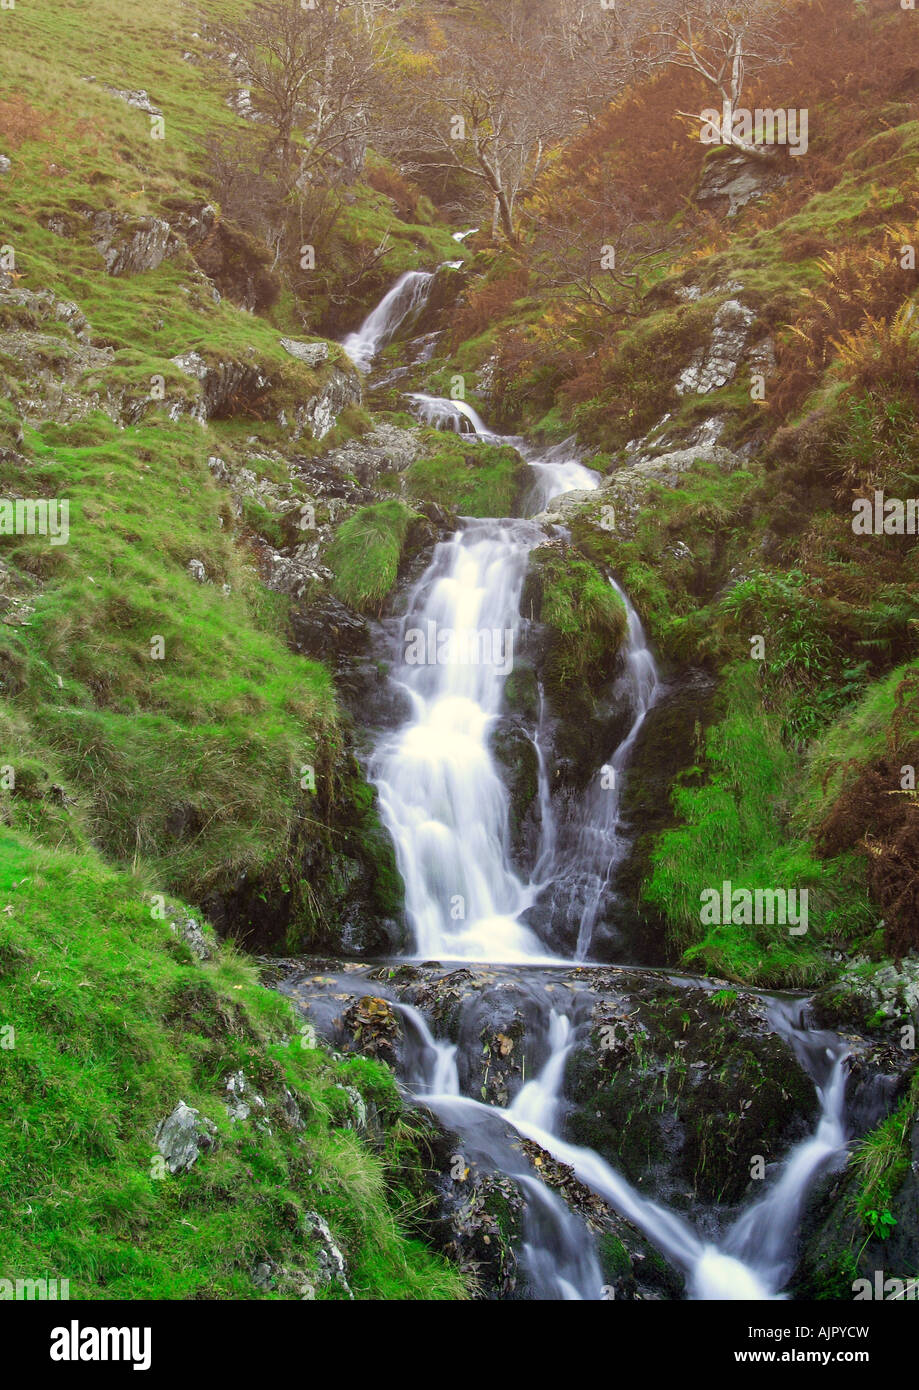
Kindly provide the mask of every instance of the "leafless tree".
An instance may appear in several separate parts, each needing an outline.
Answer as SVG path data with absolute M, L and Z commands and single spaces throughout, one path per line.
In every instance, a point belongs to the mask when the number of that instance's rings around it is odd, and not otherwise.
M 527 216 L 532 226 L 532 278 L 548 288 L 564 289 L 566 302 L 577 305 L 599 319 L 633 314 L 641 290 L 644 271 L 649 263 L 678 242 L 677 234 L 669 236 L 658 227 L 641 220 L 613 194 L 597 198 L 583 191 L 577 195 L 575 206 L 565 208 L 565 220 L 554 218 L 551 207 L 528 205 Z
M 740 105 L 746 80 L 751 76 L 781 62 L 788 50 L 779 36 L 781 6 L 777 0 L 653 0 L 646 14 L 657 18 L 648 40 L 652 61 L 684 67 L 701 76 L 721 100 L 722 116 L 721 133 L 727 143 L 754 158 L 767 158 L 767 150 L 740 137 L 734 129 L 734 114 Z M 693 119 L 703 119 L 699 113 L 679 112 Z
M 494 235 L 500 227 L 511 245 L 519 241 L 517 206 L 521 194 L 540 175 L 551 146 L 583 122 L 588 111 L 609 100 L 622 85 L 628 65 L 615 12 L 584 4 L 573 8 L 563 0 L 502 0 L 500 7 L 438 14 L 444 37 L 443 47 L 425 53 L 425 67 L 406 78 L 402 104 L 402 129 L 390 142 L 390 151 L 402 159 L 403 167 L 411 168 L 410 151 L 424 151 L 424 168 L 458 171 L 481 185 L 492 203 Z
M 315 8 L 301 6 L 300 0 L 260 0 L 233 39 L 245 73 L 256 118 L 261 118 L 271 131 L 277 168 L 291 182 L 309 182 L 321 174 L 326 177 L 334 163 L 344 163 L 352 174 L 360 171 L 367 135 L 369 104 L 377 87 L 380 60 L 379 29 L 380 6 L 372 0 L 350 5 L 342 0 L 316 0 Z

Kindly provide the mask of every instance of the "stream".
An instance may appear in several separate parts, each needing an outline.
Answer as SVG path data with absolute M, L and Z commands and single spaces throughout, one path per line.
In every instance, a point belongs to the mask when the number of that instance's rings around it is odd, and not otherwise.
M 388 991 L 404 1027 L 403 1083 L 411 1097 L 460 1137 L 464 1159 L 516 1181 L 526 1200 L 525 1236 L 520 1254 L 531 1298 L 596 1300 L 608 1296 L 591 1231 L 539 1175 L 519 1146 L 521 1137 L 540 1146 L 643 1234 L 682 1278 L 688 1299 L 768 1300 L 781 1297 L 793 1270 L 799 1221 L 808 1194 L 819 1174 L 845 1161 L 847 1046 L 839 1037 L 807 1027 L 802 1001 L 766 996 L 768 1023 L 815 1085 L 820 1108 L 811 1134 L 793 1145 L 753 1197 L 719 1230 L 699 1230 L 685 1215 L 644 1195 L 594 1151 L 566 1140 L 565 1069 L 589 1033 L 589 999 L 579 983 L 601 966 L 590 959 L 598 913 L 615 898 L 617 872 L 630 842 L 620 818 L 620 800 L 636 738 L 664 687 L 638 615 L 626 594 L 610 579 L 626 608 L 628 627 L 618 680 L 631 715 L 619 746 L 597 750 L 597 776 L 575 812 L 560 819 L 553 808 L 543 717 L 530 730 L 539 768 L 539 843 L 532 871 L 525 876 L 513 864 L 509 823 L 510 797 L 490 743 L 521 632 L 521 597 L 531 550 L 546 542 L 545 530 L 534 520 L 553 498 L 572 490 L 595 490 L 601 479 L 582 464 L 571 441 L 540 451 L 523 439 L 498 436 L 469 404 L 410 391 L 405 398 L 418 420 L 477 439 L 512 444 L 525 457 L 534 477 L 523 517 L 468 520 L 436 546 L 429 564 L 406 596 L 404 615 L 392 637 L 390 679 L 408 711 L 401 723 L 380 733 L 367 766 L 405 885 L 405 911 L 415 947 L 405 961 L 451 963 L 494 971 L 501 988 L 513 987 L 524 998 L 528 1036 L 539 1068 L 500 1106 L 471 1093 L 472 1054 L 480 1044 L 474 1027 L 457 1042 L 437 1036 L 424 1012 Z M 423 306 L 435 276 L 425 271 L 404 274 L 344 346 L 361 372 L 370 374 L 375 358 Z M 348 989 L 386 995 L 379 975 L 362 966 L 348 974 Z M 321 1028 L 333 1011 L 321 1003 L 311 1014 Z M 406 341 L 410 362 L 425 349 Z M 540 931 L 565 950 L 550 950 Z

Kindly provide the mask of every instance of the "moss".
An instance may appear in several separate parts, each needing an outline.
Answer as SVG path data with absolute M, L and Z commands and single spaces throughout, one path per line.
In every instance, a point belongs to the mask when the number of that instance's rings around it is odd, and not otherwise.
M 546 546 L 532 552 L 523 603 L 524 614 L 548 626 L 551 635 L 545 670 L 547 690 L 557 699 L 575 690 L 581 690 L 610 675 L 627 630 L 627 617 L 624 604 L 603 573 L 591 563 L 555 546 Z

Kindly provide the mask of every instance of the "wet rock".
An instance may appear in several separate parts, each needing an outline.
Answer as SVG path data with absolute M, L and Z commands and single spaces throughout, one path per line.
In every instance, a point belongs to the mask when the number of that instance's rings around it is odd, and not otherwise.
M 180 1100 L 173 1112 L 157 1126 L 154 1137 L 157 1148 L 165 1159 L 171 1173 L 175 1174 L 186 1171 L 192 1167 L 201 1153 L 212 1149 L 216 1141 L 216 1125 Z
M 520 1188 L 509 1178 L 480 1172 L 474 1167 L 464 1167 L 462 1177 L 451 1181 L 446 1191 L 446 1214 L 435 1224 L 434 1235 L 443 1252 L 475 1284 L 478 1297 L 488 1300 L 513 1299 L 520 1277 L 517 1252 L 522 1238 L 525 1204 Z
M 532 852 L 531 813 L 537 804 L 538 788 L 538 756 L 531 737 L 523 725 L 515 720 L 502 719 L 496 726 L 491 743 L 493 755 L 503 770 L 503 779 L 510 795 L 509 822 L 512 849 L 517 860 L 522 862 L 529 848 Z
M 873 1192 L 866 1191 L 864 1169 L 852 1163 L 826 1178 L 805 1219 L 800 1240 L 800 1258 L 792 1285 L 794 1298 L 853 1300 L 858 1280 L 868 1280 L 869 1298 L 892 1298 L 883 1288 L 886 1279 L 915 1279 L 919 1270 L 919 1111 L 916 1104 L 916 1090 L 906 1075 L 901 1077 L 895 1092 L 886 1097 L 886 1106 L 904 1105 L 903 1120 L 889 1126 L 885 1149 L 889 1166 Z M 864 1298 L 865 1285 L 858 1290 Z
M 531 1140 L 522 1139 L 519 1144 L 542 1181 L 562 1198 L 569 1209 L 579 1215 L 597 1238 L 597 1249 L 604 1280 L 603 1299 L 623 1301 L 678 1299 L 683 1295 L 683 1279 L 663 1258 L 638 1229 L 618 1214 L 600 1197 L 577 1178 L 573 1170 Z
M 207 579 L 207 573 L 203 562 L 197 559 L 193 558 L 188 562 L 187 568 L 192 577 L 197 583 L 202 584 L 206 583 Z
M 6 156 L 0 155 L 0 176 L 8 174 L 11 168 L 11 160 Z
M 327 659 L 332 653 L 336 657 L 358 655 L 363 652 L 368 643 L 368 625 L 365 619 L 348 608 L 328 592 L 320 590 L 311 601 L 292 608 L 290 618 L 293 648 L 302 654 Z
M 664 452 L 655 457 L 639 457 L 610 475 L 599 491 L 591 494 L 569 493 L 555 499 L 537 521 L 544 524 L 567 524 L 587 507 L 598 509 L 606 507 L 604 527 L 622 539 L 629 540 L 634 537 L 641 511 L 646 506 L 651 485 L 656 485 L 671 489 L 680 487 L 683 475 L 697 462 L 712 463 L 727 474 L 745 465 L 740 456 L 716 444 L 702 445 Z
M 610 995 L 595 1004 L 589 1041 L 573 1055 L 568 1072 L 573 1110 L 570 1121 L 571 1139 L 595 1149 L 641 1190 L 651 1189 L 676 1208 L 739 1202 L 750 1186 L 752 1156 L 761 1155 L 768 1162 L 781 1158 L 792 1143 L 806 1135 L 818 1104 L 814 1085 L 798 1065 L 788 1045 L 768 1024 L 764 1003 L 757 995 L 728 988 L 716 992 L 633 982 L 620 1002 Z

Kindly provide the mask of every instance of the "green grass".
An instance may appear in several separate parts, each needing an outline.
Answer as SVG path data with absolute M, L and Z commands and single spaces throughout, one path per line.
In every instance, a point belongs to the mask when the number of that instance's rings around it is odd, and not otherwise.
M 54 549 L 39 538 L 5 538 L 0 553 L 18 569 L 34 611 L 25 626 L 3 628 L 0 642 L 9 762 L 38 758 L 73 800 L 66 816 L 53 801 L 51 835 L 62 820 L 72 822 L 116 861 L 144 864 L 155 879 L 194 898 L 272 865 L 300 810 L 299 767 L 310 762 L 322 778 L 341 745 L 334 689 L 325 668 L 289 653 L 282 638 L 283 612 L 264 602 L 261 588 L 220 522 L 223 498 L 207 472 L 207 439 L 196 423 L 118 430 L 104 417 L 71 428 L 48 426 L 28 439 L 32 484 L 46 494 L 70 499 L 70 542 Z M 172 835 L 167 824 L 177 806 L 192 807 L 193 830 Z M 204 562 L 209 582 L 198 585 L 186 568 L 193 557 Z M 17 796 L 12 805 L 24 807 L 23 829 L 33 828 L 36 807 Z M 7 486 L 15 486 L 16 463 L 7 461 L 0 468 Z M 155 659 L 157 637 L 163 640 L 163 659 Z
M 531 585 L 538 590 L 538 619 L 551 629 L 551 641 L 547 666 L 547 688 L 557 697 L 609 674 L 627 631 L 627 617 L 624 604 L 603 573 L 588 561 L 550 547 L 545 547 L 531 553 L 527 594 L 531 593 Z
M 869 1238 L 885 1239 L 897 1223 L 891 1209 L 897 1191 L 910 1169 L 912 1153 L 909 1135 L 914 1124 L 919 1103 L 919 1073 L 914 1073 L 910 1088 L 895 1111 L 856 1145 L 850 1161 L 850 1168 L 855 1180 L 855 1212 Z
M 361 508 L 339 526 L 324 558 L 334 575 L 333 591 L 344 603 L 363 612 L 379 612 L 396 583 L 403 547 L 416 514 L 402 502 L 395 498 Z
M 5 830 L 0 838 L 0 1018 L 4 1031 L 0 1199 L 4 1212 L 4 1275 L 70 1279 L 72 1298 L 245 1299 L 261 1296 L 249 1276 L 263 1258 L 310 1273 L 316 1253 L 302 1223 L 308 1210 L 324 1216 L 347 1261 L 351 1285 L 358 1298 L 462 1298 L 465 1291 L 461 1277 L 417 1239 L 417 1209 L 424 1200 L 420 1122 L 404 1114 L 389 1069 L 362 1058 L 338 1061 L 302 1040 L 299 1021 L 287 1001 L 257 983 L 252 965 L 224 945 L 206 965 L 197 962 L 166 920 L 155 919 L 136 879 L 110 872 L 95 856 L 48 852 Z M 153 1130 L 181 1099 L 216 1123 L 218 1143 L 186 1173 L 155 1178 Z M 226 1076 L 240 1068 L 267 1105 L 268 1129 L 228 1120 L 223 1103 Z M 356 1087 L 384 1118 L 383 1139 L 372 1145 L 344 1126 L 342 1085 Z M 284 1119 L 284 1089 L 295 1092 L 306 1126 L 299 1132 Z M 341 1298 L 344 1291 L 334 1286 L 321 1296 Z
M 406 494 L 412 500 L 434 502 L 461 516 L 498 517 L 511 514 L 527 480 L 529 471 L 520 455 L 510 446 L 464 441 L 463 437 L 436 431 L 424 431 L 427 455 L 415 461 L 405 473 Z
M 681 824 L 658 837 L 652 856 L 652 866 L 643 896 L 665 915 L 672 943 L 711 973 L 761 985 L 817 983 L 832 970 L 819 945 L 828 938 L 839 943 L 870 929 L 876 922 L 855 867 L 846 860 L 818 862 L 808 841 L 797 838 L 790 826 L 800 774 L 798 757 L 782 742 L 778 718 L 766 714 L 759 705 L 753 663 L 733 668 L 726 680 L 724 717 L 707 732 L 704 765 L 686 771 L 672 796 Z M 701 893 L 719 888 L 726 879 L 736 889 L 808 889 L 808 933 L 796 937 L 780 924 L 702 926 Z
M 870 686 L 858 702 L 812 744 L 808 752 L 807 773 L 803 786 L 800 813 L 804 822 L 814 826 L 820 821 L 841 791 L 845 781 L 852 778 L 853 771 L 881 758 L 887 752 L 890 729 L 897 713 L 897 690 L 908 676 L 914 677 L 919 669 L 919 662 L 913 662 L 898 668 Z M 919 738 L 919 731 L 914 718 L 907 717 L 900 731 L 900 742 L 906 746 Z

